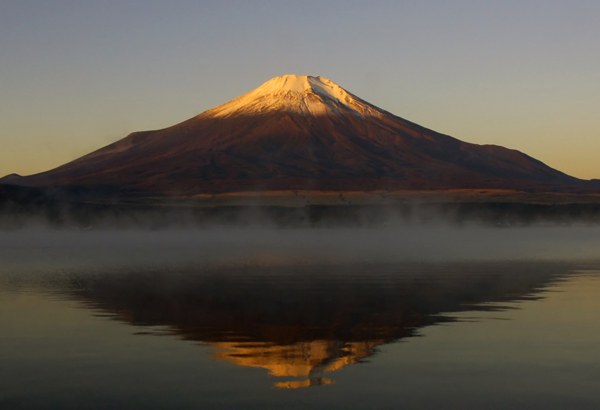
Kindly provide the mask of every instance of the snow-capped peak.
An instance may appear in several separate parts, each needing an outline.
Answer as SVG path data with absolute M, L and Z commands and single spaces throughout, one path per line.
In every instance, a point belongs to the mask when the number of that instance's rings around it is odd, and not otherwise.
M 204 114 L 214 117 L 223 117 L 235 115 L 248 115 L 264 113 L 275 111 L 284 111 L 318 115 L 333 114 L 376 115 L 381 113 L 377 108 L 356 97 L 329 79 L 319 76 L 295 75 L 288 74 L 272 78 L 254 90 L 218 107 L 209 110 Z
M 253 91 L 264 94 L 273 94 L 294 92 L 299 93 L 315 93 L 325 98 L 343 100 L 348 98 L 349 94 L 338 85 L 326 78 L 319 76 L 295 75 L 282 75 L 271 79 Z

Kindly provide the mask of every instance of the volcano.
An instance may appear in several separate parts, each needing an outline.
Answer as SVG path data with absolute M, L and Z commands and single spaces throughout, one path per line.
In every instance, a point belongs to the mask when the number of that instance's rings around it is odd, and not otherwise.
M 116 142 L 73 161 L 46 172 L 24 177 L 12 175 L 2 182 L 35 187 L 61 187 L 116 188 L 158 195 L 174 195 L 191 196 L 204 193 L 292 190 L 342 191 L 478 189 L 484 188 L 541 191 L 557 191 L 586 186 L 587 182 L 564 174 L 521 152 L 494 145 L 479 145 L 465 142 L 431 130 L 394 115 L 371 104 L 354 95 L 327 78 L 301 75 L 284 75 L 272 79 L 250 92 L 178 124 L 159 130 L 135 132 Z

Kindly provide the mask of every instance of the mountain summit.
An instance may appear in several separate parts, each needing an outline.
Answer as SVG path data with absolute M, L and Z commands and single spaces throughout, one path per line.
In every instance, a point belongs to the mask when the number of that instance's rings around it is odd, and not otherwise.
M 173 194 L 187 196 L 203 193 L 279 190 L 371 191 L 376 190 L 425 190 L 497 188 L 542 191 L 556 191 L 586 186 L 587 182 L 568 176 L 520 152 L 493 145 L 470 144 L 436 132 L 396 116 L 363 100 L 326 78 L 301 75 L 285 75 L 271 79 L 252 91 L 176 125 L 160 130 L 136 132 L 112 144 L 50 171 L 30 176 L 10 179 L 11 184 L 35 186 L 97 187 L 135 191 L 155 195 Z
M 225 117 L 233 115 L 252 115 L 278 111 L 291 112 L 307 115 L 378 115 L 381 110 L 353 95 L 329 79 L 319 76 L 315 77 L 303 75 L 284 75 L 271 79 L 252 91 L 216 108 L 209 110 L 206 114 L 212 117 Z

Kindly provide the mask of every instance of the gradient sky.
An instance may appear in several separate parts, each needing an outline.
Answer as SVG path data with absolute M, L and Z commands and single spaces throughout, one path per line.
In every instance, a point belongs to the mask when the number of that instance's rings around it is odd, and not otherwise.
M 368 101 L 409 120 L 469 142 L 496 144 L 519 149 L 565 172 L 584 178 L 600 178 L 600 1 L 510 1 L 350 1 L 322 1 L 52 0 L 0 0 L 0 175 L 11 173 L 29 174 L 49 169 L 121 138 L 133 131 L 161 128 L 172 125 L 252 89 L 272 77 L 286 73 L 323 75 Z

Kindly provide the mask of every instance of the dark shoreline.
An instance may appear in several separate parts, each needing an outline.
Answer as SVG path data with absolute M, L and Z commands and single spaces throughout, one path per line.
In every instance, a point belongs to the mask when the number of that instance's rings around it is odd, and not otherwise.
M 53 227 L 98 228 L 106 227 L 137 228 L 201 227 L 214 224 L 233 225 L 269 225 L 287 227 L 378 225 L 384 226 L 393 223 L 432 223 L 439 222 L 453 224 L 478 223 L 494 226 L 521 226 L 535 224 L 600 224 L 600 197 L 585 195 L 566 195 L 526 193 L 480 194 L 473 192 L 382 195 L 365 193 L 361 198 L 355 194 L 337 193 L 327 196 L 270 196 L 220 197 L 188 198 L 150 197 L 132 193 L 96 190 L 39 189 L 0 184 L 0 229 L 19 229 L 36 223 Z

